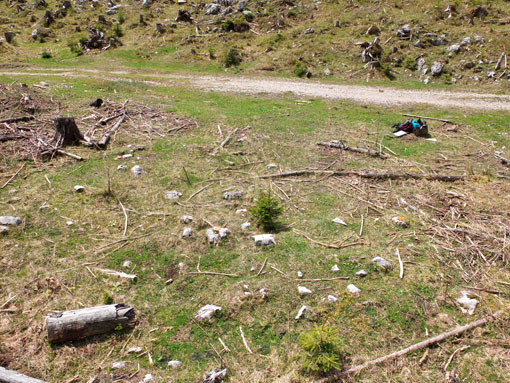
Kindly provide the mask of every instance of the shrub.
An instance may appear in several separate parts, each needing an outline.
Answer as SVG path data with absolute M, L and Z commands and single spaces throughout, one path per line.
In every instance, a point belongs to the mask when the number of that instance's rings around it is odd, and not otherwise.
M 278 221 L 277 223 L 278 217 L 283 213 L 283 207 L 279 203 L 279 201 L 275 198 L 270 190 L 267 192 L 260 192 L 257 200 L 254 207 L 250 208 L 249 210 L 251 214 L 254 218 L 258 227 L 262 227 L 266 231 L 271 231 L 277 228 Z
M 122 11 L 119 11 L 118 16 L 118 22 L 119 24 L 123 24 L 125 22 L 125 18 Z
M 67 44 L 70 49 L 71 52 L 79 56 L 83 54 L 82 47 L 81 49 L 81 44 L 77 41 L 69 41 L 68 44 Z
M 121 26 L 118 24 L 116 24 L 113 29 L 113 36 L 117 38 L 119 38 L 123 36 L 123 32 Z
M 50 59 L 52 57 L 51 53 L 47 51 L 43 51 L 41 54 L 41 58 L 46 59 Z
M 223 31 L 228 32 L 233 31 L 235 27 L 235 24 L 233 20 L 231 19 L 226 19 L 226 21 L 222 24 L 221 28 Z
M 382 74 L 388 78 L 388 79 L 393 80 L 395 79 L 395 76 L 393 75 L 391 67 L 387 64 L 383 64 L 378 68 Z
M 402 64 L 403 67 L 412 71 L 415 71 L 417 67 L 416 62 L 416 60 L 411 56 L 406 56 Z
M 299 340 L 299 345 L 302 350 L 300 357 L 302 367 L 306 372 L 316 374 L 326 374 L 334 370 L 340 370 L 345 362 L 345 347 L 342 342 L 338 333 L 337 329 L 331 326 L 325 324 L 321 326 L 316 326 L 300 335 Z
M 225 52 L 224 63 L 225 67 L 229 67 L 236 66 L 240 65 L 240 64 L 242 60 L 241 54 L 237 49 L 232 47 L 228 49 L 226 53 Z
M 297 62 L 295 66 L 294 73 L 297 75 L 295 76 L 301 77 L 305 76 L 307 72 L 307 69 L 305 65 L 300 62 Z

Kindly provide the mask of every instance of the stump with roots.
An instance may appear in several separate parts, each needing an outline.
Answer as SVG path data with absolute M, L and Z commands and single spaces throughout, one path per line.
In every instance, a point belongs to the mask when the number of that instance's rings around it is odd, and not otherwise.
M 84 138 L 77 126 L 74 118 L 70 117 L 59 117 L 54 120 L 56 132 L 55 133 L 54 140 L 58 147 L 62 147 L 76 145 L 80 143 Z

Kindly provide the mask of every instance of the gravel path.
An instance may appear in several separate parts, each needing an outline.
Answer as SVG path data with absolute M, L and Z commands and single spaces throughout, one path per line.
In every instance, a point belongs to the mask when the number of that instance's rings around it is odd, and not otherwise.
M 22 72 L 18 71 L 2 71 L 0 74 L 8 76 L 26 75 L 43 77 L 62 77 L 95 78 L 116 81 L 120 80 L 136 82 L 142 82 L 149 85 L 164 86 L 189 84 L 189 86 L 205 91 L 250 94 L 278 94 L 291 93 L 299 97 L 314 98 L 323 98 L 352 101 L 359 103 L 383 106 L 401 106 L 421 104 L 438 107 L 442 109 L 457 108 L 484 111 L 510 111 L 510 95 L 501 95 L 471 92 L 451 91 L 432 89 L 408 90 L 382 86 L 367 86 L 332 84 L 311 80 L 301 80 L 261 77 L 223 76 L 180 74 L 136 73 L 136 78 L 126 77 L 131 73 L 124 71 L 103 71 L 79 68 L 69 69 L 49 69 L 33 68 Z M 144 80 L 144 76 L 151 78 L 157 77 L 158 81 Z

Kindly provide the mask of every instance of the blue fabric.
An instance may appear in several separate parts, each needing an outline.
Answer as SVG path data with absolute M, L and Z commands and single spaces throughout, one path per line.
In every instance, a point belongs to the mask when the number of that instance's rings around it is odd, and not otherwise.
M 420 124 L 415 120 L 412 120 L 413 130 L 415 130 L 419 128 L 420 128 Z

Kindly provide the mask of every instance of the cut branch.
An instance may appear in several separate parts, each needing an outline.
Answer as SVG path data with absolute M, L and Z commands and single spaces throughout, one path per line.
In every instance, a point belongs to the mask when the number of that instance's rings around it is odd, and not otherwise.
M 346 376 L 358 373 L 367 368 L 405 355 L 411 352 L 434 345 L 447 339 L 453 337 L 458 336 L 465 332 L 484 325 L 487 323 L 494 321 L 507 312 L 504 309 L 463 326 L 460 326 L 452 330 L 427 339 L 408 347 L 376 359 L 371 360 L 361 365 L 353 367 L 349 369 L 325 378 L 314 381 L 313 383 L 324 383 L 340 381 Z
M 359 245 L 363 245 L 366 244 L 362 241 L 346 243 L 343 243 L 338 245 L 334 244 L 330 244 L 318 241 L 310 237 L 304 233 L 294 229 L 293 231 L 296 233 L 301 235 L 313 243 L 320 245 L 324 247 L 336 249 L 340 249 L 353 246 Z
M 407 114 L 400 114 L 407 117 L 420 118 L 431 120 L 434 120 L 447 123 L 453 124 L 453 122 L 452 121 L 438 118 L 423 116 Z
M 318 142 L 317 145 L 322 146 L 334 148 L 353 152 L 369 154 L 369 155 L 383 159 L 385 159 L 388 157 L 383 153 L 378 151 L 372 150 L 374 149 L 363 148 L 351 147 L 337 141 L 332 141 L 328 142 Z
M 115 124 L 110 130 L 107 134 L 105 134 L 103 138 L 97 143 L 97 146 L 101 149 L 105 149 L 107 146 L 110 140 L 112 135 L 117 131 L 122 123 L 125 119 L 127 114 L 123 113 L 122 116 Z
M 345 177 L 346 176 L 355 176 L 363 178 L 385 180 L 389 179 L 393 180 L 402 179 L 421 179 L 434 180 L 448 182 L 453 182 L 467 178 L 466 175 L 431 174 L 423 173 L 375 173 L 369 172 L 347 171 L 336 171 L 312 169 L 301 170 L 267 175 L 258 176 L 258 178 L 280 178 L 318 174 L 322 174 Z
M 0 367 L 0 383 L 45 383 L 45 382 L 38 379 L 32 378 L 14 371 L 8 370 L 2 367 Z

